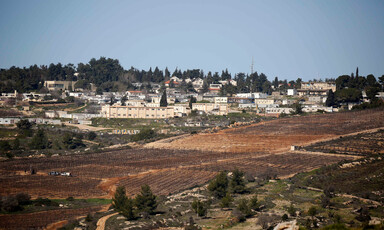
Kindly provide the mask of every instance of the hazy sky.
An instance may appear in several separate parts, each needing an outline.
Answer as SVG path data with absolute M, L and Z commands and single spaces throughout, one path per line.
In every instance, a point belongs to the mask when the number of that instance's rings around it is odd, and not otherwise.
M 148 70 L 150 67 L 169 68 L 172 73 L 177 66 L 183 70 L 196 68 L 216 72 L 227 68 L 232 74 L 240 72 L 248 73 L 254 56 L 254 71 L 265 73 L 271 81 L 276 75 L 281 79 L 295 79 L 300 77 L 306 80 L 316 78 L 336 77 L 342 74 L 351 74 L 358 66 L 360 75 L 374 74 L 377 78 L 384 74 L 384 1 L 365 0 L 357 1 L 347 0 L 295 1 L 291 0 L 275 1 L 259 1 L 255 0 L 229 1 L 220 0 L 216 1 L 151 0 L 129 1 L 45 0 L 0 0 L 0 68 L 7 68 L 14 66 L 47 65 L 60 62 L 64 64 L 81 62 L 86 63 L 93 57 L 98 58 L 102 56 L 117 59 L 126 70 L 132 67 Z

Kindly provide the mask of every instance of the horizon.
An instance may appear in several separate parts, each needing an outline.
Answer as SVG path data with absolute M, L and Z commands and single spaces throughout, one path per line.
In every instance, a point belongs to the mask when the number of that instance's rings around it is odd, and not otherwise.
M 226 1 L 194 2 L 166 1 L 159 3 L 155 1 L 114 1 L 110 2 L 100 1 L 66 1 L 58 2 L 17 0 L 19 1 L 1 1 L 0 40 L 0 68 L 39 66 L 59 63 L 68 64 L 88 63 L 91 58 L 105 57 L 119 60 L 122 67 L 127 70 L 133 67 L 140 70 L 146 70 L 157 67 L 163 71 L 167 66 L 171 73 L 177 68 L 182 70 L 193 69 L 202 69 L 206 75 L 209 71 L 219 73 L 226 68 L 233 78 L 236 73 L 250 74 L 252 59 L 254 59 L 254 72 L 263 73 L 271 80 L 275 78 L 291 80 L 301 78 L 305 81 L 316 79 L 336 78 L 341 75 L 353 73 L 358 66 L 361 76 L 372 74 L 377 78 L 384 74 L 384 45 L 380 40 L 384 34 L 384 2 L 380 1 L 274 1 L 270 2 L 256 1 L 244 1 L 237 3 Z

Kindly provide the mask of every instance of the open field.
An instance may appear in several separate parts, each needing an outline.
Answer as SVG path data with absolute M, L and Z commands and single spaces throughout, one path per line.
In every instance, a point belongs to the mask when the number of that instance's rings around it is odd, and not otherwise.
M 87 215 L 89 213 L 99 211 L 104 208 L 101 206 L 96 206 L 92 207 L 76 209 L 60 209 L 38 212 L 22 214 L 15 214 L 11 215 L 7 214 L 0 214 L 0 229 L 41 229 L 46 226 L 53 223 L 58 222 L 62 220 L 68 220 L 76 218 L 79 216 Z
M 240 128 L 222 130 L 216 133 L 193 135 L 170 142 L 164 141 L 153 142 L 146 145 L 147 148 L 184 149 L 192 149 L 204 151 L 243 152 L 278 152 L 288 150 L 291 145 L 305 145 L 312 142 L 331 139 L 343 135 L 377 128 L 384 127 L 384 113 L 383 109 L 373 110 L 348 112 L 319 115 L 312 115 L 281 119 L 263 122 Z

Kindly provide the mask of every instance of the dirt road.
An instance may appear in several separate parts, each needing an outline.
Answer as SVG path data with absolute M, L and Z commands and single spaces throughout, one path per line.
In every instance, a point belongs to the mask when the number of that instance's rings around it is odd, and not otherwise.
M 112 128 L 110 128 L 96 127 L 87 125 L 77 124 L 72 124 L 67 122 L 63 124 L 66 124 L 64 125 L 76 127 L 83 130 L 96 131 L 107 130 Z
M 96 230 L 104 230 L 105 228 L 105 224 L 108 219 L 113 216 L 117 215 L 119 213 L 112 213 L 112 214 L 105 216 L 99 219 L 97 223 L 97 227 Z

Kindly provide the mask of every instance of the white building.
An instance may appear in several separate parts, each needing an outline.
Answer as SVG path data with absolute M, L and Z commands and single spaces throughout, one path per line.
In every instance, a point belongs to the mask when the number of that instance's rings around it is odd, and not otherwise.
M 297 94 L 297 90 L 295 89 L 288 89 L 287 91 L 287 95 L 290 96 L 296 96 Z
M 228 103 L 228 97 L 214 97 L 214 102 L 215 104 L 222 103 L 226 103 L 224 104 Z

